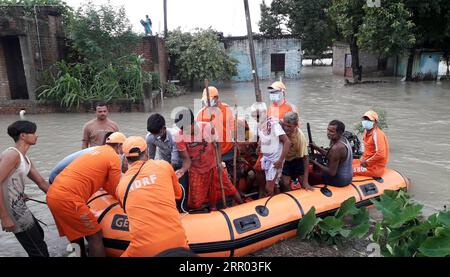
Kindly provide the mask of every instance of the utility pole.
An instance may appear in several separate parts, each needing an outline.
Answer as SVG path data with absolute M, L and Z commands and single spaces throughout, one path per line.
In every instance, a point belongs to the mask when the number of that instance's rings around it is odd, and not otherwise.
M 259 80 L 256 62 L 255 52 L 253 38 L 251 22 L 249 9 L 248 0 L 244 0 L 244 4 L 246 17 L 248 36 L 249 44 L 250 48 L 250 52 L 252 67 L 253 78 L 255 90 L 256 101 L 258 102 L 262 102 L 261 89 L 260 91 Z
M 164 0 L 164 38 L 168 37 L 167 36 L 168 31 L 167 24 L 167 0 Z

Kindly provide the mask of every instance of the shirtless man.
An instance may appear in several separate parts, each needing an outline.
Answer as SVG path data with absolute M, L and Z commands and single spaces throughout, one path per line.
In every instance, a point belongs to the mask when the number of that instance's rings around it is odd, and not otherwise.
M 108 108 L 105 102 L 98 102 L 96 105 L 96 118 L 86 123 L 83 127 L 82 149 L 94 146 L 102 146 L 105 135 L 109 132 L 118 132 L 119 128 L 117 124 L 113 121 L 107 118 L 108 114 Z
M 345 128 L 345 124 L 338 120 L 334 120 L 329 123 L 327 130 L 327 135 L 330 140 L 330 148 L 327 152 L 313 143 L 309 144 L 311 148 L 319 152 L 323 155 L 327 157 L 328 161 L 327 167 L 315 161 L 311 161 L 320 169 L 319 173 L 313 171 L 311 174 L 310 184 L 316 185 L 317 184 L 322 184 L 339 187 L 343 187 L 351 184 L 353 175 L 352 162 L 353 159 L 352 148 L 348 140 L 343 135 Z

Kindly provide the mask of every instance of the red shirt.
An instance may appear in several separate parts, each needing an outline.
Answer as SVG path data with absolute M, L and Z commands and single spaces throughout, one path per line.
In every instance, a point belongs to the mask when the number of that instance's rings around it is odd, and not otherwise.
M 216 162 L 213 143 L 212 142 L 213 137 L 211 133 L 210 123 L 198 122 L 195 124 L 196 128 L 194 137 L 190 134 L 184 134 L 181 129 L 176 139 L 177 143 L 177 147 L 180 152 L 187 151 L 192 163 L 189 170 L 196 173 L 203 174 L 209 171 L 216 166 Z

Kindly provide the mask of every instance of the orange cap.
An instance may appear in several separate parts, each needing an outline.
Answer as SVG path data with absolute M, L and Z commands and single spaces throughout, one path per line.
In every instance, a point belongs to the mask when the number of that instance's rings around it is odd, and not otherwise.
M 213 86 L 209 86 L 208 88 L 209 92 L 210 100 L 217 96 L 219 96 L 219 93 L 216 87 Z M 202 99 L 203 101 L 207 101 L 207 94 L 206 87 L 203 91 Z
M 147 143 L 146 143 L 145 139 L 139 136 L 130 136 L 130 137 L 126 139 L 122 146 L 122 149 L 126 157 L 135 157 L 139 156 L 142 152 L 146 151 L 147 147 Z
M 284 92 L 286 89 L 286 88 L 283 82 L 279 81 L 276 82 L 274 82 L 270 87 L 269 85 L 268 89 L 275 90 L 279 90 Z
M 106 144 L 122 144 L 126 140 L 126 136 L 123 133 L 119 132 L 113 132 L 106 140 Z
M 375 111 L 369 110 L 371 111 L 366 112 L 363 117 L 367 117 L 368 118 L 372 121 L 377 121 L 378 123 L 378 115 Z

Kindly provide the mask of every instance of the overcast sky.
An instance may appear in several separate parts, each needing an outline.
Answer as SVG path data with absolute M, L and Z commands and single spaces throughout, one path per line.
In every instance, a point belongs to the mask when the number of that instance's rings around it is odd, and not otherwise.
M 243 0 L 167 0 L 168 18 L 168 29 L 171 30 L 179 26 L 185 31 L 191 31 L 197 27 L 202 28 L 207 28 L 210 26 L 218 31 L 223 32 L 225 36 L 229 35 L 238 36 L 247 34 Z M 157 32 L 162 33 L 164 29 L 163 8 L 163 0 L 111 0 L 110 2 L 115 6 L 124 6 L 130 21 L 135 32 L 143 32 L 143 28 L 140 22 L 148 13 L 153 23 L 153 32 Z M 249 4 L 251 16 L 253 32 L 259 32 L 258 23 L 260 20 L 260 4 L 264 0 L 249 0 Z M 64 0 L 72 7 L 77 8 L 88 1 L 84 0 Z M 107 3 L 107 0 L 94 0 L 96 4 Z M 268 6 L 273 0 L 265 0 L 265 2 Z

